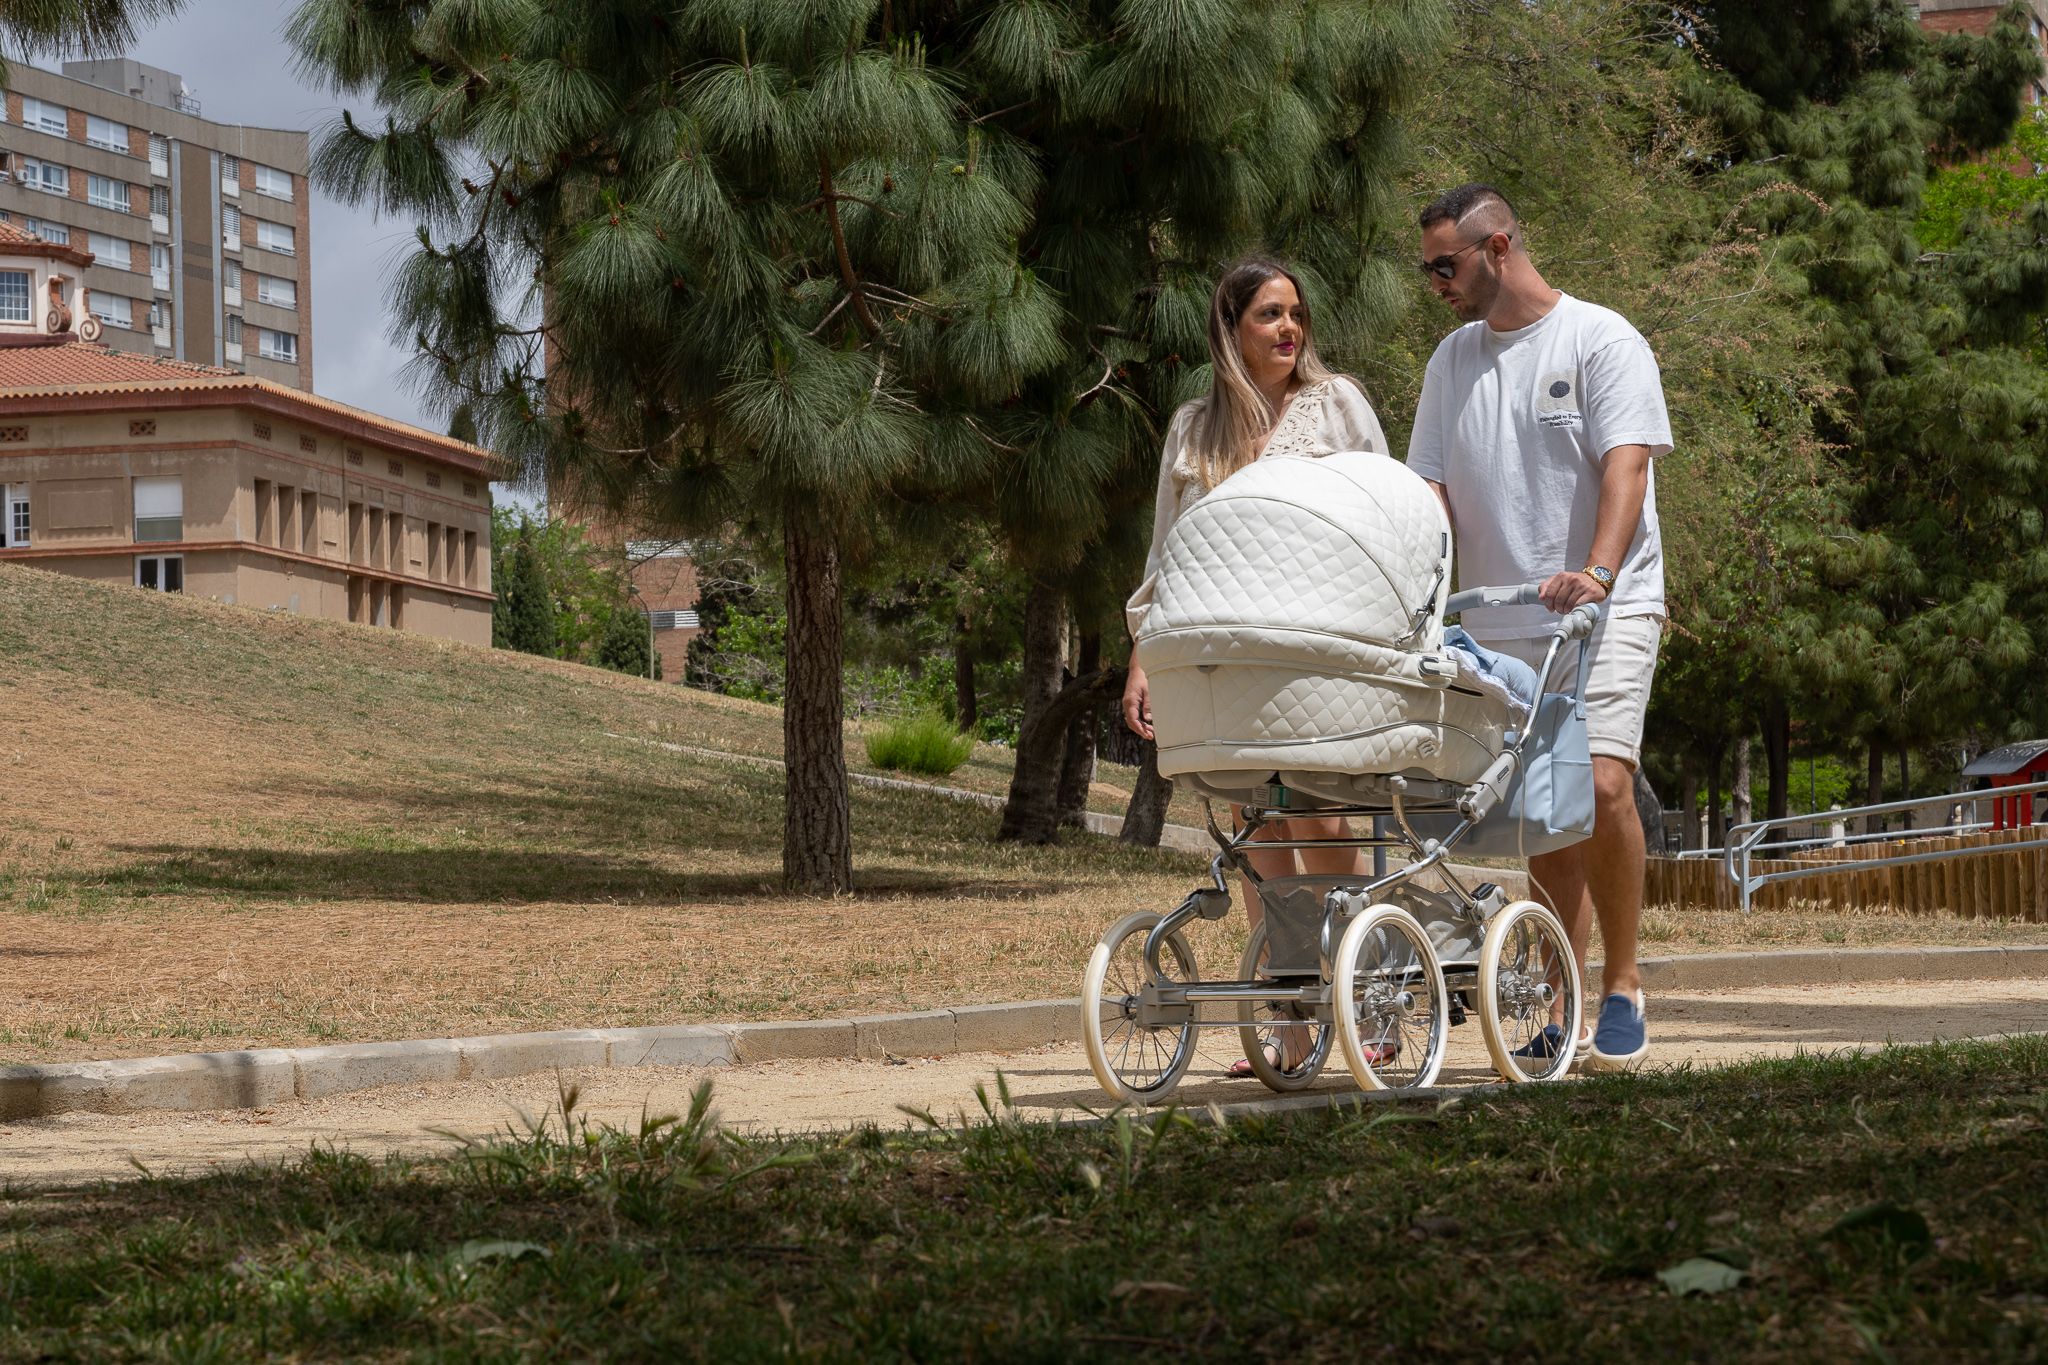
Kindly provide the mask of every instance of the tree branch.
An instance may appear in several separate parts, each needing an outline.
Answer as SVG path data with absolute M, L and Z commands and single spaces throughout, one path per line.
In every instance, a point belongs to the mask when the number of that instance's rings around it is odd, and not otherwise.
M 861 282 L 854 271 L 839 216 L 829 161 L 821 154 L 819 161 L 820 192 L 831 233 L 842 283 L 853 303 L 857 319 L 870 339 L 879 339 L 881 330 L 869 307 Z

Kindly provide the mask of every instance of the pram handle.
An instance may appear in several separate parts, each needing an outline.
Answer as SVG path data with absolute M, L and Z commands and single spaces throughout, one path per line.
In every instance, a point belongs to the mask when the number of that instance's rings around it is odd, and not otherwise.
M 1473 588 L 1454 593 L 1445 601 L 1444 615 L 1451 616 L 1473 608 L 1522 605 L 1541 605 L 1541 583 Z M 1580 605 L 1564 615 L 1558 627 L 1558 635 L 1565 640 L 1583 640 L 1590 636 L 1602 613 L 1602 604 L 1589 602 Z

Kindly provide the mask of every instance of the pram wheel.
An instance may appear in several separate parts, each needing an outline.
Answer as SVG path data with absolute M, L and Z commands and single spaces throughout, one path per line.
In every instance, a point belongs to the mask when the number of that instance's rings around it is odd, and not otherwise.
M 1247 1002 L 1239 1006 L 1240 1027 L 1239 1036 L 1253 1074 L 1270 1089 L 1281 1093 L 1302 1090 L 1317 1080 L 1329 1056 L 1333 1032 L 1327 1023 L 1289 1021 L 1301 1017 L 1298 1012 L 1277 1017 L 1267 1012 L 1278 1007 L 1261 1003 Z M 1267 952 L 1267 925 L 1263 920 L 1251 933 L 1238 970 L 1239 980 L 1261 979 Z M 1306 1056 L 1293 1069 L 1275 1066 L 1267 1060 L 1266 1047 L 1270 1043 L 1284 1058 L 1289 1038 L 1306 1035 L 1312 1044 Z
M 1162 917 L 1156 913 L 1139 911 L 1123 918 L 1104 933 L 1092 953 L 1084 979 L 1082 998 L 1083 1040 L 1091 1068 L 1104 1090 L 1120 1101 L 1148 1104 L 1162 1102 L 1173 1093 L 1194 1057 L 1196 1031 L 1189 1006 L 1184 1022 L 1161 1024 L 1140 1023 L 1139 997 L 1150 980 L 1144 953 L 1147 937 Z M 1164 941 L 1160 965 L 1168 981 L 1187 985 L 1199 980 L 1194 955 L 1182 935 L 1176 932 Z
M 1344 931 L 1332 965 L 1332 999 L 1337 1034 L 1347 1065 L 1363 1090 L 1405 1090 L 1433 1083 L 1441 1066 L 1448 1027 L 1448 996 L 1431 939 L 1412 915 L 1393 904 L 1377 904 L 1355 914 Z
M 1583 994 L 1580 974 L 1564 928 L 1553 912 L 1535 901 L 1514 901 L 1490 919 L 1481 951 L 1479 974 L 1479 1007 L 1482 1031 L 1495 1068 L 1504 1079 L 1513 1082 L 1549 1081 L 1564 1077 L 1571 1068 L 1581 1025 Z M 1545 1047 L 1545 1031 L 1562 1003 L 1561 1038 Z

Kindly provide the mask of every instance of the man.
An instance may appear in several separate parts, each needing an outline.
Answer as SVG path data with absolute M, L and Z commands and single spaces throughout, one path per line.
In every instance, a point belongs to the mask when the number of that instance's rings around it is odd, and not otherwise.
M 1557 615 L 1588 601 L 1605 605 L 1590 644 L 1585 695 L 1596 792 L 1596 833 L 1578 846 L 1529 859 L 1533 892 L 1556 909 L 1582 962 L 1596 914 L 1604 943 L 1603 997 L 1586 1060 L 1593 1069 L 1626 1069 L 1644 1060 L 1649 1048 L 1636 954 L 1646 852 L 1633 792 L 1646 708 L 1666 611 L 1651 461 L 1673 448 L 1658 368 L 1646 341 L 1621 315 L 1552 289 L 1530 260 L 1514 210 L 1498 189 L 1471 183 L 1445 193 L 1421 213 L 1423 268 L 1433 289 L 1466 324 L 1442 341 L 1427 369 L 1407 462 L 1442 498 L 1455 529 L 1459 582 L 1466 587 L 1539 581 L 1544 605 L 1474 609 L 1461 619 L 1476 640 L 1538 666 Z M 1555 1024 L 1526 1049 L 1534 1056 L 1555 1056 L 1565 1040 Z M 1576 680 L 1576 651 L 1569 651 L 1548 687 L 1566 689 Z

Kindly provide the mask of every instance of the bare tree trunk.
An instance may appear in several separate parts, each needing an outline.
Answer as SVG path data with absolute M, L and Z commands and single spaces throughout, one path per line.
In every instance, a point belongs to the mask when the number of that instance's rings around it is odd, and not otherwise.
M 1119 839 L 1126 843 L 1154 848 L 1159 844 L 1173 790 L 1172 780 L 1159 776 L 1156 745 L 1152 742 L 1140 740 L 1142 757 L 1136 782 L 1127 806 Z
M 1876 805 L 1884 802 L 1884 760 L 1883 749 L 1877 739 L 1873 738 L 1868 746 L 1866 804 Z M 1882 832 L 1887 826 L 1882 816 L 1870 815 L 1864 818 L 1864 833 L 1873 835 Z
M 1099 707 L 1109 698 L 1121 694 L 1127 671 L 1120 667 L 1101 671 L 1073 680 L 1020 729 L 1016 767 L 998 838 L 1036 844 L 1053 843 L 1058 826 L 1054 795 L 1068 725 L 1086 709 Z M 1025 774 L 1034 774 L 1035 780 L 1026 784 Z
M 1022 713 L 1012 781 L 1003 813 L 999 838 L 1049 843 L 1055 815 L 1054 804 L 1062 749 L 1056 744 L 1045 757 L 1024 742 L 1062 689 L 1061 658 L 1066 630 L 1064 592 L 1042 581 L 1034 580 L 1025 600 L 1021 669 Z M 1042 825 L 1046 830 L 1042 838 L 1035 835 Z
M 978 707 L 976 687 L 975 665 L 968 633 L 968 621 L 964 614 L 956 615 L 954 648 L 955 723 L 962 732 L 974 732 L 978 723 Z
M 1080 712 L 1069 722 L 1056 799 L 1056 815 L 1060 826 L 1081 826 L 1095 772 L 1103 708 L 1096 706 Z M 1101 640 L 1099 633 L 1091 633 L 1081 637 L 1075 673 L 1082 676 L 1096 672 L 1100 666 Z
M 787 627 L 784 737 L 786 780 L 783 879 L 787 890 L 830 895 L 851 890 L 849 787 L 843 741 L 843 615 L 838 545 L 808 518 L 794 514 L 787 519 L 785 537 Z
M 1753 817 L 1751 755 L 1751 736 L 1744 734 L 1738 738 L 1735 744 L 1730 800 L 1731 808 L 1731 826 L 1749 823 Z
M 1661 857 L 1666 855 L 1666 843 L 1664 827 L 1664 810 L 1661 800 L 1639 766 L 1634 775 L 1634 798 L 1648 856 Z

